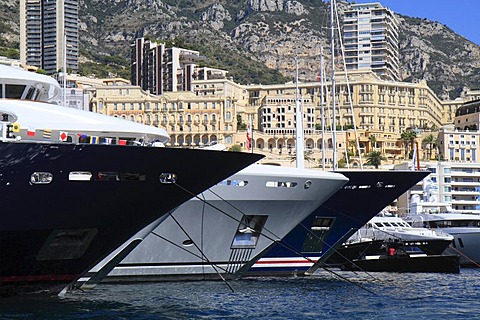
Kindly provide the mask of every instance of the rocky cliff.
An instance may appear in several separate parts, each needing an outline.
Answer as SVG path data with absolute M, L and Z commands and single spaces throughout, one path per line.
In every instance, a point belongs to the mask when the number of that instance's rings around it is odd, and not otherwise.
M 128 73 L 129 45 L 136 36 L 145 36 L 200 51 L 206 58 L 205 65 L 227 69 L 238 83 L 268 83 L 288 81 L 294 77 L 294 56 L 299 55 L 300 77 L 305 80 L 315 80 L 318 74 L 320 47 L 329 52 L 329 3 L 320 0 L 231 0 L 80 0 L 80 32 L 83 73 L 91 72 L 97 63 L 107 64 L 124 76 Z M 438 95 L 444 98 L 458 96 L 466 88 L 480 88 L 480 47 L 455 33 L 447 27 L 437 22 L 400 15 L 401 78 L 407 81 L 425 79 Z M 0 47 L 18 44 L 18 17 L 13 16 L 18 10 L 18 1 L 0 0 L 0 11 L 2 33 L 0 37 Z M 348 3 L 339 0 L 339 16 Z M 330 57 L 326 54 L 327 64 Z

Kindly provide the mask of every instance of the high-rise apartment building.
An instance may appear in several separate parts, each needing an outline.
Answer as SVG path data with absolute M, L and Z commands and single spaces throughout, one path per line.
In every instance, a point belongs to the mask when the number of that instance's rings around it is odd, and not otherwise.
M 23 65 L 31 65 L 43 69 L 49 74 L 54 74 L 63 68 L 66 59 L 66 66 L 68 71 L 74 73 L 78 72 L 78 45 L 79 41 L 78 22 L 78 0 L 20 0 L 20 59 Z
M 368 4 L 352 4 L 345 13 L 344 18 L 344 44 L 346 65 L 348 70 L 361 70 L 370 69 L 376 73 L 382 78 L 388 80 L 399 80 L 399 60 L 398 29 L 399 23 L 393 12 L 379 3 L 370 3 Z
M 149 90 L 152 94 L 160 95 L 166 92 L 191 91 L 191 83 L 194 77 L 194 71 L 200 59 L 200 53 L 197 51 L 174 47 L 167 48 L 164 43 L 158 43 L 142 38 L 138 38 L 131 46 L 131 84 L 140 86 L 144 90 Z

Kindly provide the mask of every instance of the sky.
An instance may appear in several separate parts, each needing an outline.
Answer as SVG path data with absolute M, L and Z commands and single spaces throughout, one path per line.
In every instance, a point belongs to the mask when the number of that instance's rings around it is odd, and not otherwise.
M 356 3 L 369 3 L 380 2 L 382 6 L 387 7 L 396 13 L 412 17 L 425 18 L 430 20 L 437 21 L 447 26 L 458 34 L 479 45 L 480 45 L 480 0 L 355 0 Z

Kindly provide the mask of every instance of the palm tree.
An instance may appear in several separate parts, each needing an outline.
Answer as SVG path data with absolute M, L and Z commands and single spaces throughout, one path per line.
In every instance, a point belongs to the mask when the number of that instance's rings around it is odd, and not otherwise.
M 409 158 L 409 144 L 413 142 L 413 141 L 416 137 L 416 132 L 413 130 L 409 129 L 401 133 L 401 139 L 403 143 L 405 152 L 405 158 Z
M 313 152 L 310 150 L 305 150 L 304 153 L 304 160 L 308 162 L 311 162 L 316 161 L 314 160 L 316 159 L 311 156 Z M 296 161 L 296 153 L 295 153 L 288 158 L 290 158 L 290 162 L 292 162 Z M 321 160 L 322 159 L 318 160 L 321 161 Z
M 381 161 L 385 159 L 379 151 L 371 151 L 367 156 L 367 164 L 375 166 L 376 170 L 381 165 Z
M 371 147 L 370 145 L 370 150 L 374 150 L 377 149 L 377 140 L 375 136 L 373 135 L 369 135 L 368 139 L 370 143 Z
M 427 148 L 427 160 L 430 160 L 431 158 L 432 152 L 432 148 L 434 148 L 435 144 L 435 139 L 433 135 L 434 134 L 429 134 L 429 135 L 425 137 L 422 141 L 422 145 Z

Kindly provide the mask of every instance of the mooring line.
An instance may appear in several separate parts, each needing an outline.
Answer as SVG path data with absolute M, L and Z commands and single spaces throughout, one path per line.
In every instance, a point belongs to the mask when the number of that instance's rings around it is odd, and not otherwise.
M 259 233 L 264 236 L 268 239 L 280 245 L 296 254 L 301 257 L 314 264 L 317 262 L 304 255 L 290 245 L 283 243 L 281 239 L 280 241 L 260 232 Z M 175 182 L 173 184 L 194 197 L 203 202 L 222 213 L 238 222 L 242 222 L 224 211 L 206 201 L 202 199 L 197 195 Z M 339 278 L 348 282 L 353 283 L 347 279 L 330 270 L 329 270 L 324 266 L 320 266 L 326 271 L 338 276 Z M 227 201 L 219 197 L 223 201 L 230 204 L 234 208 L 243 214 L 243 212 L 231 204 Z M 323 240 L 314 235 L 316 237 L 325 244 L 327 244 Z M 364 288 L 368 292 L 373 293 L 370 289 Z M 274 233 L 266 229 L 265 230 L 276 236 Z M 333 250 L 335 250 L 331 246 L 327 246 Z M 356 285 L 362 288 L 362 286 L 355 284 Z M 376 278 L 370 275 L 372 278 L 376 279 Z M 368 274 L 365 270 L 364 272 Z M 213 193 L 213 192 L 209 189 Z

